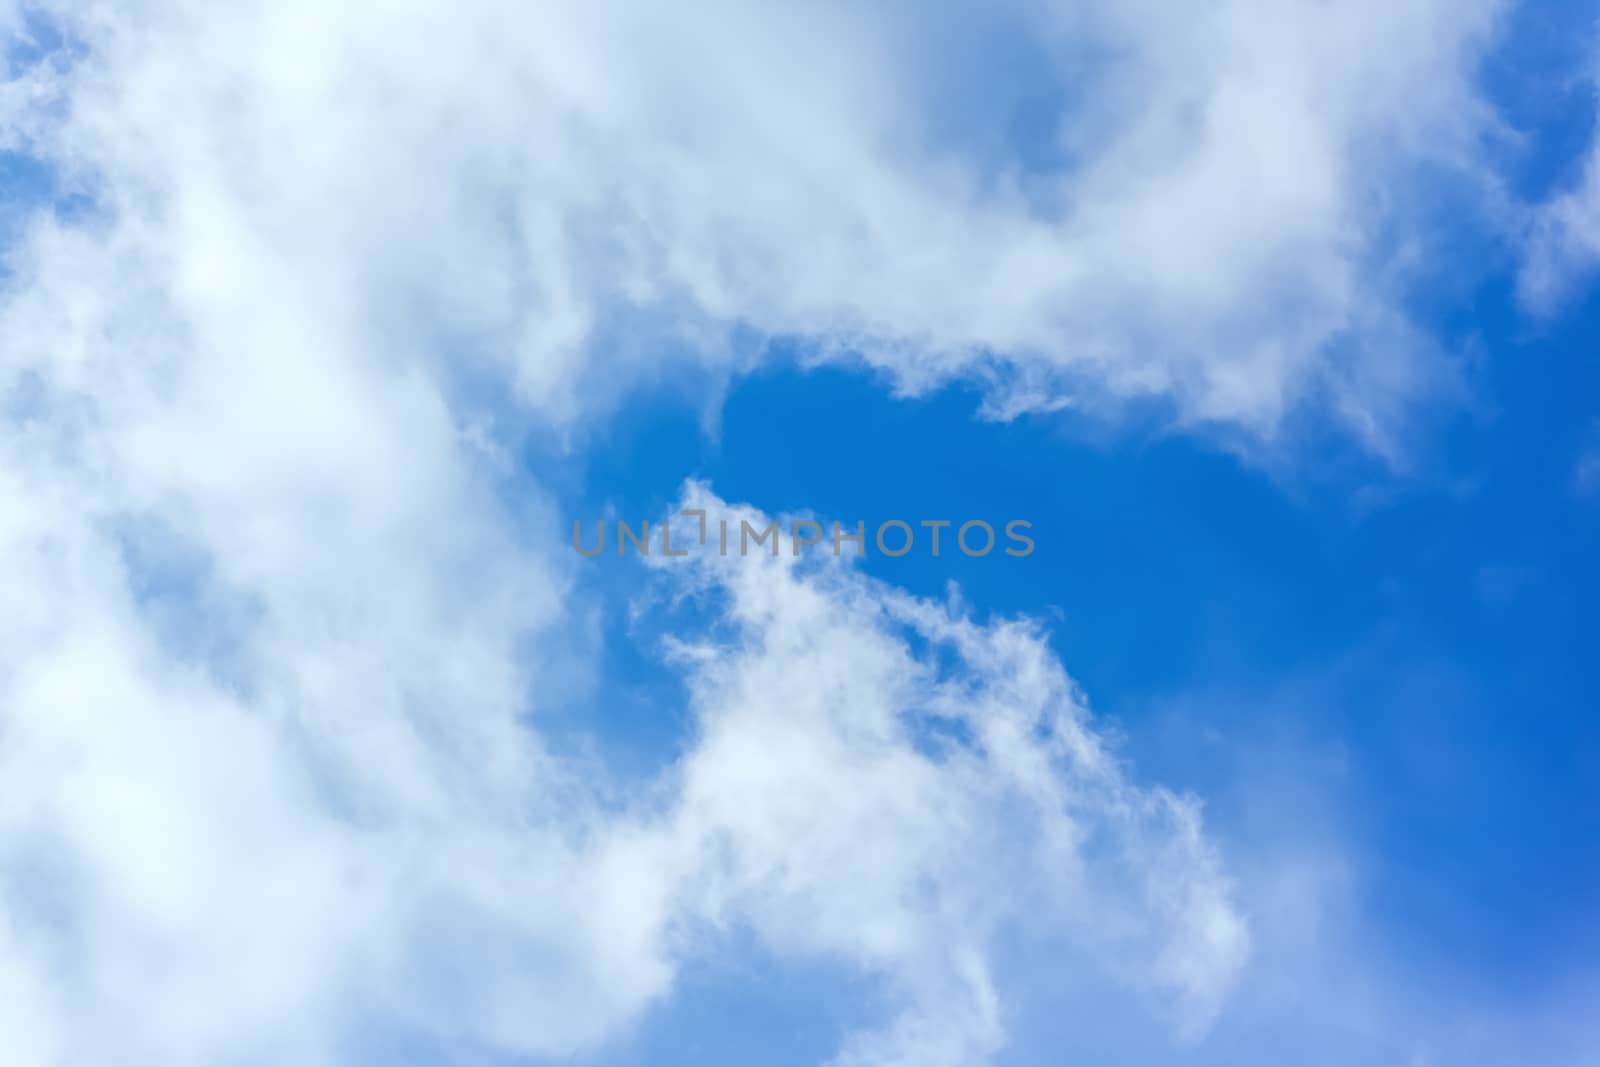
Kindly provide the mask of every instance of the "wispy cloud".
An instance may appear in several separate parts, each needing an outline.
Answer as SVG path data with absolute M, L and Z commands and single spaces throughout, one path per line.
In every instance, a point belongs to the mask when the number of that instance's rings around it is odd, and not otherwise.
M 1528 244 L 1519 283 L 1523 301 L 1536 310 L 1547 312 L 1571 298 L 1575 290 L 1600 262 L 1600 123 L 1595 124 L 1590 144 L 1573 183 L 1533 210 Z M 1590 82 L 1591 92 L 1600 89 L 1600 46 L 1596 47 L 1596 64 Z M 1600 41 L 1600 26 L 1596 26 L 1596 36 Z

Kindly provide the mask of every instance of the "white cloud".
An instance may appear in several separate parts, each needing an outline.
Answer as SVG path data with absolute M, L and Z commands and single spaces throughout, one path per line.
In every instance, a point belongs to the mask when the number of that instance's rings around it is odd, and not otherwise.
M 827 358 L 855 351 L 914 391 L 960 375 L 986 378 L 997 412 L 1153 396 L 1171 401 L 1180 420 L 1211 420 L 1270 437 L 1297 408 L 1331 414 L 1381 448 L 1402 423 L 1404 405 L 1442 373 L 1427 340 L 1406 324 L 1403 293 L 1421 174 L 1470 173 L 1483 113 L 1469 76 L 1498 6 L 1490 0 L 1345 3 L 1083 4 L 1063 12 L 1021 3 L 981 12 L 921 4 L 829 5 L 802 14 L 735 2 L 650 14 L 607 3 L 515 13 L 477 1 L 370 9 L 306 3 L 139 5 L 120 17 L 71 18 L 93 52 L 68 82 L 75 117 L 44 135 L 39 151 L 98 176 L 102 198 L 211 248 L 217 270 L 241 241 L 280 258 L 335 311 L 377 325 L 396 353 L 447 351 L 516 382 L 523 402 L 566 423 L 628 385 L 696 362 L 731 370 L 759 354 L 730 331 L 797 338 Z M 1039 116 L 1027 139 L 1009 133 L 1024 104 Z
M 1576 182 L 1534 209 L 1519 287 L 1523 302 L 1537 310 L 1549 311 L 1569 296 L 1574 288 L 1600 264 L 1600 124 L 1597 124 Z M 1592 86 L 1600 88 L 1600 75 L 1596 76 Z
M 1536 212 L 1532 239 L 1521 279 L 1521 291 L 1524 300 L 1534 307 L 1547 309 L 1560 301 L 1582 277 L 1591 272 L 1600 260 L 1600 143 L 1589 152 L 1580 183 L 1541 206 Z
M 899 594 L 825 553 L 812 560 L 720 557 L 712 544 L 682 561 L 653 558 L 660 569 L 726 601 L 721 610 L 735 632 L 717 645 L 687 649 L 699 742 L 683 763 L 673 832 L 678 854 L 700 858 L 697 906 L 747 922 L 767 941 L 793 951 L 842 956 L 889 977 L 909 1007 L 892 1029 L 852 1048 L 843 1063 L 958 1064 L 977 1062 L 1002 1033 L 986 950 L 1001 931 L 1021 929 L 1083 948 L 1110 975 L 1169 997 L 1179 1029 L 1198 1035 L 1209 1026 L 1244 962 L 1248 940 L 1190 798 L 1134 787 L 1093 730 L 1079 695 L 1034 628 L 1018 621 L 979 626 L 949 607 Z M 695 487 L 685 504 L 760 526 L 767 520 L 748 509 L 732 509 Z

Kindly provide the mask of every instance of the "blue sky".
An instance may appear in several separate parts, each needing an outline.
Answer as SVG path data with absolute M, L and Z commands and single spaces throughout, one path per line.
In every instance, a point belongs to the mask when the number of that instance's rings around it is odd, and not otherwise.
M 1312 457 L 1316 470 L 1269 471 L 1185 436 L 1136 431 L 1113 437 L 1052 417 L 997 424 L 976 417 L 977 400 L 958 388 L 908 402 L 849 372 L 783 367 L 737 384 L 709 433 L 694 409 L 659 394 L 642 399 L 595 450 L 562 516 L 652 516 L 666 511 L 686 473 L 773 513 L 807 509 L 875 524 L 891 517 L 1028 517 L 1041 548 L 1028 560 L 867 556 L 864 569 L 921 595 L 937 597 L 954 580 L 978 613 L 1039 615 L 1099 714 L 1119 724 L 1126 756 L 1164 781 L 1206 797 L 1209 818 L 1248 844 L 1263 822 L 1334 819 L 1364 867 L 1359 904 L 1409 982 L 1425 986 L 1445 974 L 1488 1002 L 1512 1004 L 1586 966 L 1597 954 L 1600 741 L 1594 656 L 1599 499 L 1576 482 L 1576 465 L 1593 432 L 1595 319 L 1581 311 L 1536 332 L 1494 304 L 1491 289 L 1473 317 L 1491 357 L 1483 372 L 1495 411 L 1455 415 L 1436 428 L 1416 472 L 1399 475 L 1352 455 Z M 635 761 L 669 759 L 683 741 L 683 720 L 641 722 L 627 714 L 604 732 Z M 752 979 L 754 968 L 719 980 L 752 985 L 728 1012 L 754 1012 L 764 1035 L 785 1024 L 793 987 Z M 1284 798 L 1240 786 L 1255 777 L 1297 773 L 1302 759 L 1320 776 Z M 771 1047 L 736 1035 L 719 1047 L 736 1063 Z M 621 667 L 620 686 L 671 687 L 672 679 Z M 626 595 L 608 602 L 620 632 L 628 632 Z M 807 1063 L 816 1051 L 800 1041 L 791 1061 Z M 1264 755 L 1288 767 L 1251 768 Z
M 773 5 L 356 8 L 169 0 L 94 15 L 68 3 L 0 3 L 0 586 L 11 609 L 0 623 L 0 1026 L 20 1064 L 745 1064 L 910 1067 L 1100 1063 L 1588 1066 L 1600 1058 L 1600 659 L 1600 11 L 1591 3 L 1435 2 L 825 4 L 805 18 Z M 571 524 L 659 521 L 686 506 L 738 521 L 866 523 L 864 557 L 579 557 Z M 1029 521 L 1032 555 L 878 554 L 870 532 L 885 520 Z

